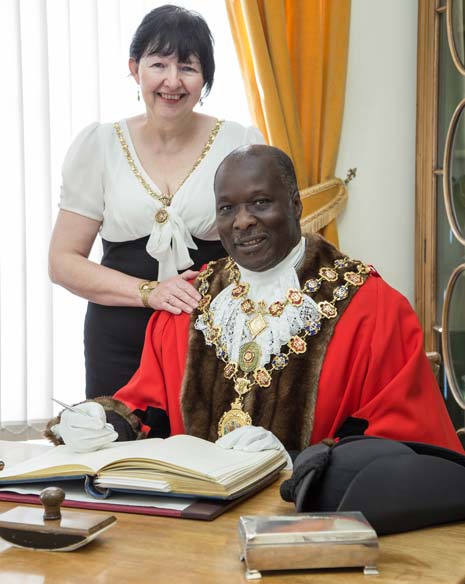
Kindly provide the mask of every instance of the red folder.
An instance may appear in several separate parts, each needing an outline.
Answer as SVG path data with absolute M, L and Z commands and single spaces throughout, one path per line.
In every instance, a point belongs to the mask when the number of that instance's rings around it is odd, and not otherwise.
M 64 500 L 61 506 L 66 507 L 99 510 L 115 513 L 115 512 L 174 517 L 188 519 L 204 520 L 211 521 L 234 506 L 260 491 L 275 481 L 279 476 L 281 470 L 277 470 L 258 482 L 248 491 L 236 499 L 225 500 L 205 498 L 193 499 L 191 504 L 183 510 L 160 508 L 150 506 L 111 504 L 111 497 L 105 500 L 85 501 Z M 40 504 L 39 495 L 21 494 L 10 491 L 0 491 L 0 501 L 5 501 L 23 504 Z

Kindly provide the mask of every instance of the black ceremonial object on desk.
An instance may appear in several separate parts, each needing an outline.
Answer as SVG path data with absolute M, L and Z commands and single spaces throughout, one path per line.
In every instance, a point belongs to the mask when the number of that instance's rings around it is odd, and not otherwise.
M 291 478 L 281 483 L 280 492 L 285 501 L 295 502 L 296 512 L 335 512 L 360 510 L 379 535 L 397 533 L 465 519 L 465 456 L 456 451 L 425 443 L 403 442 L 378 437 L 362 436 L 349 436 L 330 446 L 322 442 L 308 447 L 299 454 L 295 461 Z
M 52 551 L 71 551 L 85 545 L 117 522 L 114 516 L 69 510 L 61 511 L 60 506 L 65 497 L 65 492 L 59 487 L 49 487 L 40 492 L 40 499 L 45 508 L 16 507 L 0 515 L 0 536 L 5 540 L 18 547 Z

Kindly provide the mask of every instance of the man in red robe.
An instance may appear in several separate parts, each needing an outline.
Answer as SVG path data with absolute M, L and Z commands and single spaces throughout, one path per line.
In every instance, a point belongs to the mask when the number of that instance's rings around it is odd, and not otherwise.
M 358 434 L 429 443 L 463 452 L 423 348 L 423 337 L 416 315 L 405 298 L 383 281 L 374 269 L 347 257 L 319 236 L 302 237 L 300 229 L 301 204 L 292 163 L 282 151 L 268 146 L 256 145 L 237 149 L 220 164 L 215 181 L 218 231 L 229 258 L 208 264 L 194 283 L 203 298 L 193 315 L 155 312 L 148 325 L 139 371 L 111 398 L 97 398 L 117 433 L 100 429 L 101 437 L 127 439 L 188 433 L 213 441 L 234 443 L 234 436 L 250 435 L 249 443 L 262 435 L 253 428 L 263 427 L 289 451 L 298 451 L 323 439 Z M 58 428 L 66 443 L 72 442 L 77 434 Z

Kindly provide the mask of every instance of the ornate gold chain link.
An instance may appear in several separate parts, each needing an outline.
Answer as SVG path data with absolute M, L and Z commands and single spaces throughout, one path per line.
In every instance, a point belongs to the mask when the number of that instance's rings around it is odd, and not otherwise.
M 205 270 L 198 275 L 200 282 L 198 290 L 202 297 L 198 309 L 207 328 L 205 335 L 206 344 L 214 346 L 217 358 L 225 362 L 224 377 L 234 383 L 234 390 L 238 397 L 231 403 L 231 409 L 224 413 L 218 425 L 218 435 L 222 436 L 235 427 L 252 423 L 250 416 L 243 409 L 244 396 L 257 387 L 266 388 L 271 385 L 273 371 L 281 371 L 288 365 L 291 354 L 304 354 L 308 348 L 306 337 L 316 336 L 322 328 L 322 319 L 334 319 L 339 314 L 335 304 L 348 297 L 350 286 L 361 287 L 372 268 L 358 261 L 345 257 L 334 260 L 333 267 L 321 267 L 317 276 L 306 280 L 301 290 L 289 289 L 285 301 L 276 301 L 260 314 L 267 314 L 274 317 L 281 316 L 287 303 L 298 307 L 302 302 L 304 295 L 311 296 L 320 289 L 323 282 L 335 283 L 331 300 L 324 300 L 317 303 L 319 314 L 317 318 L 308 320 L 301 331 L 290 338 L 284 349 L 272 357 L 270 364 L 258 368 L 259 357 L 259 346 L 253 341 L 242 345 L 238 362 L 231 361 L 226 347 L 221 341 L 222 327 L 214 325 L 214 316 L 210 306 L 212 297 L 209 293 L 209 278 L 213 272 L 214 262 L 210 262 Z M 228 280 L 234 284 L 231 295 L 236 300 L 242 299 L 241 310 L 246 313 L 252 312 L 244 303 L 249 301 L 247 297 L 249 285 L 240 281 L 240 273 L 232 258 L 228 258 L 225 268 L 229 273 Z M 355 268 L 357 271 L 348 270 L 344 273 L 339 273 L 346 268 Z M 341 277 L 344 283 L 337 285 Z M 252 329 L 250 336 L 254 337 Z
M 131 170 L 147 193 L 162 204 L 163 208 L 157 211 L 154 218 L 157 223 L 164 224 L 168 219 L 168 212 L 165 208 L 170 205 L 174 196 L 193 173 L 208 153 L 216 137 L 225 120 L 217 120 L 201 153 L 189 172 L 180 183 L 173 194 L 156 193 L 147 182 L 135 163 L 132 157 L 119 122 L 115 122 L 113 125 L 124 154 Z

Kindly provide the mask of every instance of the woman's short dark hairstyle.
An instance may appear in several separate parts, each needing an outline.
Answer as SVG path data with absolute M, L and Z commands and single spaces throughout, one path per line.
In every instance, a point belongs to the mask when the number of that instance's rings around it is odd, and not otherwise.
M 204 80 L 205 96 L 209 93 L 213 83 L 215 68 L 213 52 L 213 39 L 210 29 L 201 15 L 178 6 L 170 5 L 164 5 L 151 11 L 145 16 L 134 34 L 130 47 L 130 57 L 138 63 L 143 56 L 157 53 L 164 56 L 176 54 L 179 61 L 184 62 L 188 60 L 189 56 L 194 55 L 199 59 Z

